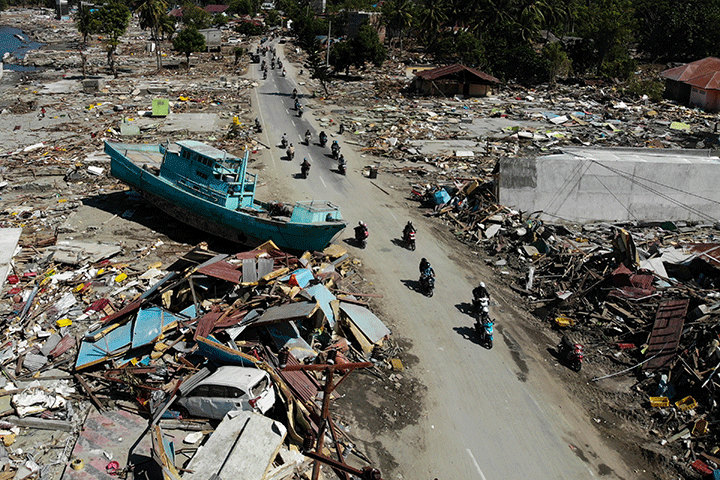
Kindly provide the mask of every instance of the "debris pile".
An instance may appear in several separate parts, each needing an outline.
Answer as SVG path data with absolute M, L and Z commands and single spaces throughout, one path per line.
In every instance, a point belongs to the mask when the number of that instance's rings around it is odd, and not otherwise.
M 358 261 L 350 258 L 344 248 L 334 244 L 322 252 L 307 252 L 299 258 L 277 249 L 270 241 L 251 251 L 230 255 L 212 253 L 201 243 L 163 270 L 158 263 L 140 271 L 131 264 L 111 261 L 121 248 L 75 242 L 68 252 L 51 247 L 17 247 L 20 229 L 3 229 L 5 296 L 11 300 L 4 314 L 5 338 L 2 350 L 1 429 L 6 470 L 29 474 L 40 469 L 78 479 L 89 473 L 101 478 L 138 467 L 124 454 L 152 456 L 169 478 L 191 478 L 211 471 L 201 465 L 210 460 L 220 478 L 235 478 L 241 470 L 245 478 L 295 478 L 308 469 L 311 458 L 356 475 L 369 475 L 373 468 L 346 464 L 350 450 L 364 466 L 369 460 L 346 435 L 337 411 L 331 416 L 328 408 L 338 382 L 357 368 L 369 368 L 377 379 L 403 368 L 389 328 L 367 307 L 372 294 L 363 294 Z M 53 433 L 48 447 L 36 441 L 38 429 Z M 153 447 L 139 437 L 150 422 Z M 78 262 L 61 262 L 56 258 L 69 255 Z M 194 445 L 191 449 L 173 446 L 173 442 Z M 121 431 L 107 430 L 110 424 L 122 425 Z M 134 440 L 141 443 L 130 453 Z

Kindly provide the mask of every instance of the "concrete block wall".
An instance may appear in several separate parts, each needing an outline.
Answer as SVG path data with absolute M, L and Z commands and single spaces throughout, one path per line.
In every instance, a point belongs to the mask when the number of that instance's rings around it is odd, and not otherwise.
M 685 150 L 614 149 L 564 149 L 563 153 L 532 158 L 508 158 L 501 160 L 499 178 L 499 199 L 501 204 L 527 212 L 543 211 L 541 218 L 548 220 L 578 222 L 645 220 L 650 221 L 681 220 L 695 222 L 720 222 L 720 159 L 707 151 Z

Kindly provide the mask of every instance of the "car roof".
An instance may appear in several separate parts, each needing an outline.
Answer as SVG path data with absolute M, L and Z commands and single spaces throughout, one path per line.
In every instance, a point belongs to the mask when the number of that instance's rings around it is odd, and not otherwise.
M 257 368 L 234 366 L 223 366 L 218 368 L 215 372 L 197 384 L 199 385 L 212 384 L 219 384 L 233 386 L 240 388 L 247 388 L 253 386 L 262 378 L 268 374 L 265 371 Z

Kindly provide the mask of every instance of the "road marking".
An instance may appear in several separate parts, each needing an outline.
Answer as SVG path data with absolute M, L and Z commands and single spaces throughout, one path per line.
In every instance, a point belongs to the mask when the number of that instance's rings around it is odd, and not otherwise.
M 486 478 L 480 468 L 475 458 L 470 449 L 466 449 L 467 452 L 470 457 L 476 468 L 478 473 L 482 479 L 482 480 L 486 480 Z
M 392 212 L 392 211 L 389 210 L 389 212 L 391 215 L 396 221 L 397 222 L 398 220 L 394 215 Z
M 324 181 L 322 177 L 320 175 L 319 178 L 323 184 L 325 188 L 326 186 L 327 188 L 327 186 Z
M 262 114 L 262 110 L 258 109 L 258 115 L 261 121 L 261 125 L 267 125 Z M 270 147 L 269 151 L 273 165 L 273 168 L 276 168 L 275 160 L 274 155 Z M 265 134 L 267 144 L 270 145 L 270 142 L 268 134 L 268 130 L 264 127 L 263 131 Z M 259 103 L 258 89 L 254 89 L 255 94 L 258 107 L 259 109 Z

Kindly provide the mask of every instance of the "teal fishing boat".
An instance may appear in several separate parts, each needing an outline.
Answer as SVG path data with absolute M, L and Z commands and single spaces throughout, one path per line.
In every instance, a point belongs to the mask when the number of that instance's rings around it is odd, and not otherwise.
M 105 151 L 111 158 L 111 174 L 137 191 L 151 203 L 178 220 L 208 233 L 239 243 L 252 246 L 271 240 L 281 249 L 297 251 L 314 251 L 324 249 L 346 226 L 336 205 L 325 201 L 298 202 L 291 206 L 275 203 L 263 203 L 255 200 L 256 175 L 246 171 L 249 151 L 241 158 L 197 141 L 186 140 L 173 143 L 157 145 L 105 142 Z

